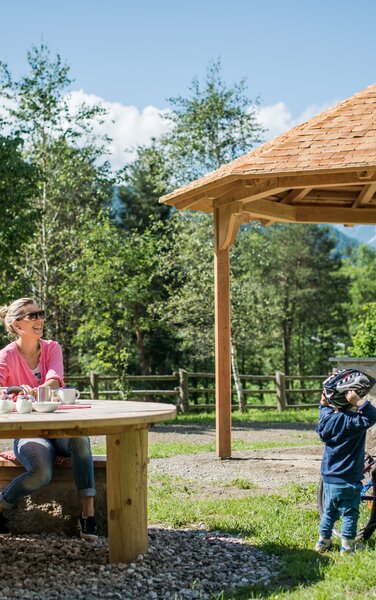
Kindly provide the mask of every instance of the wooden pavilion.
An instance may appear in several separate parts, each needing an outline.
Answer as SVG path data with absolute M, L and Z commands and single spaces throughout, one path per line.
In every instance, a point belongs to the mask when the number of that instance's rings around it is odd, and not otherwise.
M 217 455 L 222 458 L 231 457 L 231 372 L 230 349 L 230 268 L 229 251 L 236 237 L 240 225 L 255 219 L 266 225 L 278 222 L 344 224 L 376 224 L 376 83 L 337 105 L 282 135 L 197 180 L 190 183 L 161 198 L 161 202 L 180 208 L 214 213 L 215 267 L 215 322 Z

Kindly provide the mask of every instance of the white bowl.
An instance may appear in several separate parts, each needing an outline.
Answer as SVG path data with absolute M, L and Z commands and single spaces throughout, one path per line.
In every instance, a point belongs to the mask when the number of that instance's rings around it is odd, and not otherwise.
M 33 405 L 33 410 L 39 412 L 44 413 L 53 412 L 62 404 L 59 402 L 34 402 Z

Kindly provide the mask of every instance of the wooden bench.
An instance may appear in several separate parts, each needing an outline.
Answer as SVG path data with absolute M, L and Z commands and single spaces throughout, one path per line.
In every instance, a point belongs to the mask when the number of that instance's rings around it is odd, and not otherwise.
M 70 459 L 65 457 L 57 457 L 54 469 L 53 479 L 49 485 L 27 497 L 20 499 L 15 509 L 7 511 L 6 515 L 10 522 L 11 531 L 14 535 L 53 532 L 57 532 L 73 535 L 77 534 L 77 520 L 81 510 L 81 504 L 73 478 Z M 107 535 L 106 477 L 106 455 L 93 455 L 96 488 L 97 492 L 95 506 L 99 535 Z M 25 470 L 15 457 L 11 457 L 11 453 L 0 453 L 0 489 L 2 489 L 18 475 Z

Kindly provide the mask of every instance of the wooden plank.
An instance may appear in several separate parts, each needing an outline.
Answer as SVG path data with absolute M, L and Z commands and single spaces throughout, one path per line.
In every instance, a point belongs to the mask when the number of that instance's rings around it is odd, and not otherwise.
M 217 456 L 221 458 L 231 458 L 231 359 L 230 350 L 231 342 L 230 319 L 230 267 L 229 248 L 220 249 L 220 232 L 223 227 L 221 220 L 221 210 L 217 208 L 214 212 L 215 244 L 215 257 L 214 261 L 215 277 L 215 342 L 216 364 L 216 446 Z
M 291 190 L 291 191 L 287 193 L 287 195 L 282 198 L 281 203 L 282 204 L 292 204 L 292 203 L 301 201 L 307 194 L 309 194 L 312 189 L 312 188 L 307 187 L 307 188 Z
M 359 194 L 357 197 L 356 201 L 353 203 L 352 208 L 356 208 L 360 206 L 362 204 L 368 204 L 372 199 L 376 192 L 376 184 L 372 184 L 370 185 L 365 185 L 363 189 Z
M 134 432 L 125 432 L 115 436 L 107 435 L 107 499 L 109 550 L 109 559 L 111 563 L 129 563 L 136 559 L 140 554 L 144 554 L 148 548 L 147 519 L 147 428 Z
M 105 400 L 101 401 L 96 400 L 87 402 L 83 401 L 78 401 L 73 409 L 58 410 L 52 413 L 40 413 L 34 412 L 26 414 L 12 413 L 8 415 L 0 414 L 0 438 L 33 437 L 75 437 L 85 435 L 97 435 L 107 433 L 114 433 L 123 429 L 137 429 L 145 425 L 172 418 L 176 415 L 176 408 L 172 405 L 149 402 L 142 403 L 138 402 Z M 89 405 L 89 408 L 78 408 L 81 406 Z
M 344 223 L 352 225 L 357 224 L 376 224 L 376 208 L 342 208 L 323 206 L 296 206 L 296 222 L 303 223 L 326 223 L 330 224 L 335 223 L 341 224 Z
M 272 218 L 279 221 L 288 222 L 295 222 L 295 213 L 296 207 L 279 203 L 272 202 L 268 200 L 257 200 L 259 201 L 245 203 L 242 210 L 249 213 L 253 218 Z

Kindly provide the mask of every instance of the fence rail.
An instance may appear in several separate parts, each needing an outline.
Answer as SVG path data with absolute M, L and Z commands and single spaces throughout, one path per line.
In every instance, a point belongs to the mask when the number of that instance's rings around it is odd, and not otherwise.
M 116 385 L 117 375 L 102 375 L 94 371 L 85 376 L 67 376 L 65 380 L 67 384 L 73 385 L 79 389 L 82 397 L 92 399 L 114 397 L 130 400 L 134 399 L 152 401 L 155 397 L 159 400 L 164 397 L 165 401 L 175 403 L 182 412 L 202 410 L 211 410 L 215 408 L 215 374 L 203 372 L 189 372 L 184 369 L 180 369 L 170 375 L 129 375 L 124 378 L 126 392 Z M 321 389 L 319 385 L 328 375 L 286 375 L 278 370 L 274 375 L 239 375 L 243 393 L 247 401 L 244 406 L 245 410 L 257 408 L 284 410 L 288 408 L 304 409 L 318 406 Z M 240 408 L 235 402 L 236 392 L 233 388 L 233 409 Z M 164 388 L 158 388 L 163 384 Z

